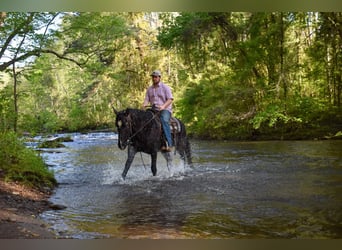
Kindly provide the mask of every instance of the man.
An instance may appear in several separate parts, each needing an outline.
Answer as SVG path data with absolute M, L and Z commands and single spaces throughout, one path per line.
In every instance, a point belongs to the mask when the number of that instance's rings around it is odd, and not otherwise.
M 161 81 L 161 74 L 159 70 L 154 70 L 151 75 L 153 84 L 147 89 L 146 94 L 143 105 L 145 109 L 148 104 L 153 105 L 160 111 L 160 115 L 162 124 L 163 131 L 167 141 L 167 145 L 161 149 L 164 151 L 171 152 L 173 147 L 169 122 L 172 112 L 172 105 L 173 97 L 170 87 L 165 84 Z

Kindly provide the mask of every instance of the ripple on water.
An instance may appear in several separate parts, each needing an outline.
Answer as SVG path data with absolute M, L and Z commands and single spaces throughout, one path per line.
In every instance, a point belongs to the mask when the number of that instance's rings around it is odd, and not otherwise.
M 126 179 L 122 180 L 121 175 L 127 155 L 127 151 L 120 151 L 117 147 L 117 136 L 113 134 L 95 134 L 74 134 L 74 142 L 67 143 L 67 147 L 57 153 L 43 152 L 44 158 L 54 172 L 60 184 L 51 198 L 52 202 L 66 206 L 65 210 L 44 212 L 41 217 L 50 224 L 53 229 L 63 237 L 78 238 L 256 238 L 341 238 L 342 203 L 340 194 L 341 188 L 341 142 L 211 142 L 193 141 L 194 168 L 190 169 L 177 156 L 170 173 L 163 157 L 158 155 L 158 175 L 153 177 L 150 168 L 150 156 L 137 154 Z

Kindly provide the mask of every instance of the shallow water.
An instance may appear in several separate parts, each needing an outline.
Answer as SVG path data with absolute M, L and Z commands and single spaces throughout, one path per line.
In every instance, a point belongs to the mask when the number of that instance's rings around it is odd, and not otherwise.
M 191 141 L 193 153 L 194 168 L 186 167 L 178 157 L 174 156 L 174 166 L 170 173 L 162 154 L 158 155 L 158 172 L 156 178 L 151 175 L 149 154 L 137 154 L 125 181 L 121 179 L 121 173 L 128 153 L 117 148 L 117 136 L 112 133 L 93 133 L 84 135 L 72 134 L 74 142 L 63 143 L 68 147 L 42 153 L 46 161 L 54 172 L 59 185 L 51 199 L 52 202 L 66 206 L 65 210 L 44 212 L 41 216 L 60 237 L 85 239 L 94 238 L 324 238 L 342 238 L 342 141 L 286 141 L 252 142 L 197 141 Z

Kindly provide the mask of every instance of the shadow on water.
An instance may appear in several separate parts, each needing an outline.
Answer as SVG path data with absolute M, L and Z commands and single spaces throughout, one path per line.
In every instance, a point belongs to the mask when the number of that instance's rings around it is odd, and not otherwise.
M 172 174 L 168 171 L 164 158 L 158 155 L 158 176 L 153 178 L 149 167 L 150 161 L 148 154 L 137 155 L 125 181 L 120 178 L 126 158 L 126 151 L 121 151 L 116 147 L 116 134 L 102 133 L 101 134 L 73 135 L 75 141 L 66 143 L 67 148 L 59 149 L 59 153 L 45 153 L 44 157 L 55 173 L 57 179 L 60 184 L 51 198 L 52 202 L 67 206 L 66 210 L 56 211 L 47 211 L 41 215 L 61 237 L 74 238 L 267 238 L 342 238 L 342 204 L 341 200 L 342 182 L 342 160 L 341 155 L 342 141 L 304 141 L 240 142 L 192 141 L 193 155 L 196 166 L 192 169 L 183 165 L 179 158 L 175 156 Z

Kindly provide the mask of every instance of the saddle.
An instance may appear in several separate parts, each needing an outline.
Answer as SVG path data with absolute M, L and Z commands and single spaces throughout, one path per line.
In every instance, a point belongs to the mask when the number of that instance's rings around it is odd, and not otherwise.
M 169 122 L 171 133 L 171 134 L 175 134 L 174 135 L 181 132 L 181 126 L 180 122 L 177 118 L 173 117 L 171 117 Z M 149 109 L 147 110 L 149 111 L 155 114 L 155 113 L 159 111 L 156 109 L 155 105 L 151 105 L 153 106 Z

